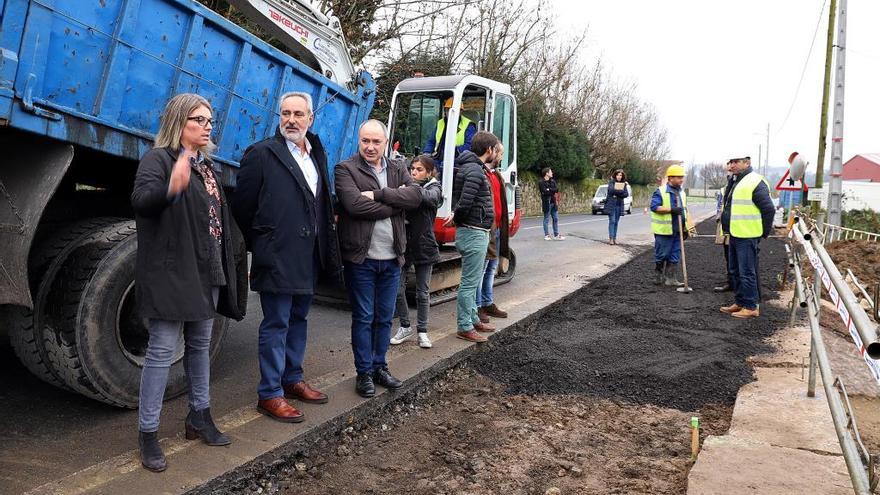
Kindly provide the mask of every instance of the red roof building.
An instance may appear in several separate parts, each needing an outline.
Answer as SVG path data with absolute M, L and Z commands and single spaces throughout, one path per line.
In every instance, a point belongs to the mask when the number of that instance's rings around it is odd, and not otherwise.
M 880 153 L 870 153 L 868 154 L 860 154 L 855 156 L 846 162 L 843 166 L 842 180 L 874 182 L 880 183 Z

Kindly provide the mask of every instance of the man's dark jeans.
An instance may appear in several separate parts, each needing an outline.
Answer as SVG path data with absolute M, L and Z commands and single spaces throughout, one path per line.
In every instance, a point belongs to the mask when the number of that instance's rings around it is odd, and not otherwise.
M 756 309 L 760 301 L 760 286 L 758 266 L 759 244 L 761 238 L 738 238 L 731 236 L 729 247 L 729 266 L 734 281 L 735 301 L 739 306 L 749 309 Z
M 376 369 L 387 367 L 386 355 L 390 342 L 392 320 L 394 316 L 396 299 L 401 270 L 397 260 L 375 260 L 367 259 L 360 264 L 346 262 L 344 271 L 352 312 L 351 337 L 356 370 L 360 373 L 369 373 Z

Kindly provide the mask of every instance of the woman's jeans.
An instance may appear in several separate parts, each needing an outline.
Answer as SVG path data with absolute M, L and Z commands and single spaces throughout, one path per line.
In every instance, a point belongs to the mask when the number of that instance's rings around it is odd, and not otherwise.
M 433 264 L 415 264 L 416 284 L 417 314 L 417 332 L 427 332 L 430 301 L 429 291 Z M 400 282 L 397 296 L 396 309 L 396 314 L 400 321 L 400 327 L 410 327 L 411 323 L 409 315 L 409 310 L 406 298 L 406 276 L 408 267 L 404 267 L 401 271 Z
M 553 233 L 554 237 L 559 235 L 558 221 L 558 207 L 555 203 L 551 203 L 548 210 L 544 211 L 543 224 L 543 230 L 545 236 L 549 235 L 549 224 L 551 217 L 552 219 Z
M 198 411 L 210 406 L 209 386 L 210 372 L 210 357 L 209 353 L 214 319 L 186 322 L 173 320 L 149 319 L 149 341 L 141 378 L 139 397 L 139 432 L 154 432 L 158 430 L 163 399 L 170 368 L 174 360 L 182 334 L 184 342 L 184 352 L 183 363 L 189 387 L 189 399 L 191 408 Z M 218 288 L 213 288 L 213 296 L 216 307 Z
M 623 212 L 622 208 L 611 206 L 613 207 L 608 208 L 609 228 L 608 226 L 609 236 L 610 239 L 616 239 L 618 230 L 618 226 L 620 218 Z

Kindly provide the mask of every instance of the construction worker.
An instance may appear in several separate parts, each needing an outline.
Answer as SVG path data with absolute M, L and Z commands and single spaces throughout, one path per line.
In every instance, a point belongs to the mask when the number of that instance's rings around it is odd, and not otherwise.
M 759 241 L 771 234 L 775 209 L 770 194 L 770 188 L 765 178 L 752 170 L 749 157 L 734 159 L 732 166 L 734 176 L 730 192 L 725 196 L 721 221 L 723 234 L 729 235 L 729 264 L 734 283 L 735 303 L 721 307 L 721 311 L 738 318 L 751 318 L 759 316 L 760 286 L 758 265 Z
M 671 165 L 666 172 L 666 183 L 661 185 L 653 194 L 650 205 L 652 230 L 655 238 L 655 284 L 677 287 L 684 285 L 676 279 L 676 268 L 681 256 L 681 247 L 679 231 L 679 224 L 685 225 L 687 203 L 685 194 L 681 187 L 684 181 L 685 169 L 680 165 Z
M 446 124 L 448 120 L 449 111 L 453 104 L 453 98 L 449 97 L 445 101 L 443 109 L 443 116 L 437 123 L 434 134 L 430 137 L 425 146 L 423 152 L 432 156 L 437 164 L 438 174 L 442 177 L 442 172 L 444 159 L 445 137 Z M 472 138 L 477 131 L 476 124 L 465 116 L 460 115 L 456 137 L 455 148 L 455 158 L 463 151 L 470 150 Z

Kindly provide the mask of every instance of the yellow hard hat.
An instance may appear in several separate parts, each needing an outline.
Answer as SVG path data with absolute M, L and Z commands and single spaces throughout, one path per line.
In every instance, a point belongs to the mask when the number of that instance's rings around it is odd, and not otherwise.
M 444 107 L 445 108 L 451 108 L 453 105 L 453 97 L 449 97 L 449 98 L 445 100 Z
M 671 165 L 666 172 L 666 177 L 681 177 L 685 176 L 685 170 L 683 166 L 679 165 Z

